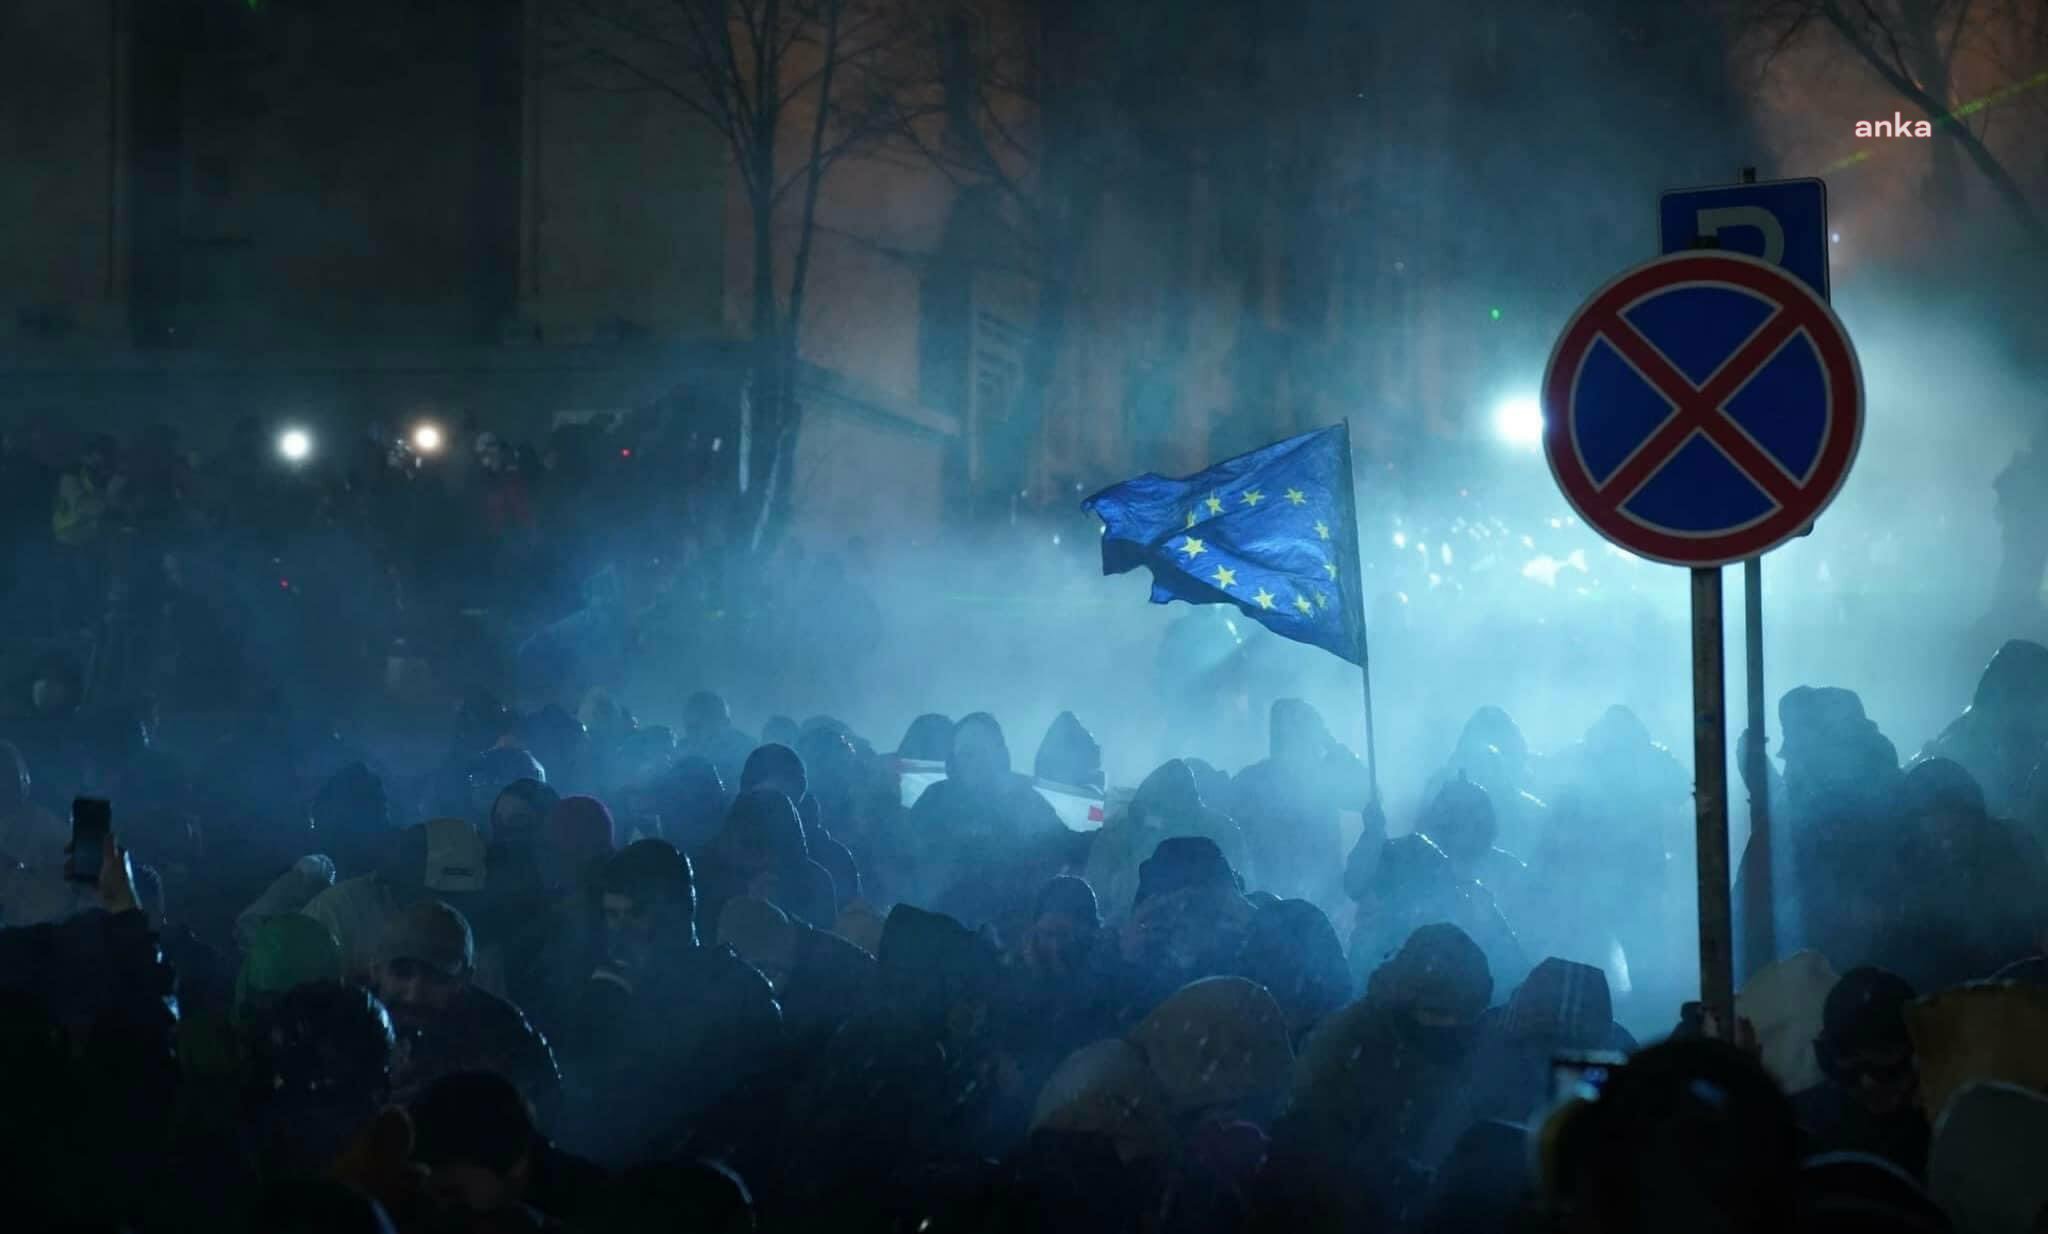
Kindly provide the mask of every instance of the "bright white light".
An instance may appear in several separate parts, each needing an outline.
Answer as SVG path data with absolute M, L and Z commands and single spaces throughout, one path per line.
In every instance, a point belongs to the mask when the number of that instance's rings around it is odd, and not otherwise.
M 1393 545 L 1397 548 L 1406 548 L 1406 534 L 1401 532 L 1396 532 L 1392 538 Z
M 310 455 L 312 448 L 312 439 L 304 429 L 292 428 L 284 431 L 279 436 L 277 446 L 280 455 L 289 462 L 296 463 L 304 461 Z
M 430 423 L 422 423 L 414 429 L 412 440 L 415 448 L 422 453 L 429 454 L 439 452 L 444 442 L 442 431 L 437 425 Z
M 1493 415 L 1493 427 L 1497 438 L 1510 445 L 1526 448 L 1540 444 L 1544 427 L 1544 418 L 1539 400 L 1534 395 L 1517 395 L 1504 400 L 1496 406 Z
M 1839 243 L 1841 238 L 1838 232 L 1836 233 L 1831 233 L 1830 240 L 1831 238 L 1831 243 Z

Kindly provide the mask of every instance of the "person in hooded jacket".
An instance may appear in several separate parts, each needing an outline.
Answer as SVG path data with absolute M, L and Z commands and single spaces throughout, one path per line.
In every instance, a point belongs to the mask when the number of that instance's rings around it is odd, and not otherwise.
M 1267 990 L 1242 977 L 1216 976 L 1196 981 L 1172 995 L 1131 1031 L 1127 1040 L 1140 1049 L 1156 1078 L 1183 1148 L 1167 1175 L 1160 1204 L 1164 1229 L 1194 1233 L 1241 1230 L 1249 1192 L 1271 1146 L 1265 1132 L 1285 1097 L 1295 1059 L 1284 1015 Z
M 619 851 L 607 865 L 601 881 L 607 958 L 591 975 L 579 1004 L 579 1024 L 566 1046 L 576 1084 L 575 1143 L 601 1162 L 614 1166 L 668 1154 L 683 1142 L 722 1101 L 755 1080 L 782 1055 L 782 1017 L 766 979 L 726 946 L 699 944 L 695 921 L 697 906 L 690 861 L 660 840 L 640 840 Z
M 766 789 L 781 793 L 795 805 L 802 825 L 807 855 L 832 875 L 837 901 L 835 910 L 860 897 L 860 876 L 852 853 L 827 830 L 819 801 L 811 792 L 805 761 L 789 746 L 764 745 L 751 752 L 742 771 L 740 793 Z
M 875 1002 L 877 979 L 875 958 L 843 938 L 792 919 L 767 900 L 744 897 L 727 900 L 718 923 L 717 939 L 762 973 L 777 996 L 793 1057 L 810 1058 L 848 1020 L 865 1014 Z
M 1781 950 L 1808 948 L 1821 952 L 1840 968 L 1850 967 L 1867 956 L 1872 936 L 1889 911 L 1899 832 L 1897 813 L 1901 777 L 1895 748 L 1866 716 L 1860 697 L 1847 689 L 1800 686 L 1788 692 L 1780 701 L 1782 777 L 1764 761 L 1766 784 L 1747 784 L 1748 792 L 1771 794 L 1774 835 L 1772 886 L 1782 908 L 1778 932 Z M 1736 876 L 1735 903 L 1744 903 L 1760 853 L 1746 850 Z M 1747 773 L 1747 732 L 1738 744 L 1738 763 Z
M 1575 815 L 1590 832 L 1605 839 L 1612 857 L 1636 885 L 1654 885 L 1662 879 L 1672 854 L 1688 851 L 1693 829 L 1691 773 L 1668 748 L 1654 741 L 1648 728 L 1631 708 L 1617 704 L 1607 708 L 1579 742 L 1547 760 L 1551 813 Z
M 1333 907 L 1341 903 L 1344 860 L 1339 812 L 1362 809 L 1371 792 L 1362 763 L 1331 736 L 1319 712 L 1301 699 L 1277 699 L 1270 711 L 1270 757 L 1240 772 L 1233 783 L 1230 812 L 1244 833 L 1260 889 L 1285 897 L 1298 897 Z
M 161 957 L 154 932 L 138 903 L 127 854 L 110 834 L 105 842 L 94 906 L 59 922 L 0 930 L 0 1062 L 9 1096 L 0 1106 L 0 1149 L 7 1164 L 10 1229 L 112 1228 L 141 1216 L 156 1166 L 165 1150 L 179 1077 L 175 1047 L 178 1018 L 174 973 Z
M 959 1059 L 899 1008 L 886 1006 L 842 1026 L 817 1061 L 778 1102 L 787 1130 L 785 1142 L 763 1190 L 763 1227 L 772 1230 L 913 1230 L 931 1215 L 930 1172 L 936 1162 L 965 1152 L 957 1135 L 960 1107 Z
M 974 713 L 956 724 L 945 778 L 926 789 L 911 810 L 910 828 L 926 849 L 926 881 L 934 893 L 924 900 L 940 910 L 976 925 L 1027 911 L 1033 894 L 1044 879 L 1065 869 L 1072 835 L 1028 778 L 1015 773 L 1000 724 L 987 713 Z
M 526 717 L 520 725 L 522 743 L 549 772 L 552 786 L 562 792 L 579 792 L 589 777 L 590 736 L 585 726 L 560 705 L 551 703 Z
M 1015 1060 L 1004 1051 L 996 1016 L 1000 1008 L 1000 956 L 991 939 L 946 915 L 899 904 L 887 918 L 877 955 L 878 992 L 882 1009 L 899 1020 L 898 1031 L 942 1048 L 949 1108 L 946 1119 L 950 1132 L 978 1152 L 993 1154 L 1029 1121 L 1031 1095 Z
M 1890 874 L 1874 898 L 1882 910 L 1865 953 L 1903 975 L 1919 988 L 1934 989 L 1986 977 L 2031 953 L 2048 929 L 2048 915 L 2039 904 L 2040 889 L 2048 886 L 2048 860 L 2033 837 L 2007 821 L 1989 817 L 1981 789 L 1961 765 L 1939 758 L 1919 762 L 1904 776 L 1897 805 L 1902 829 Z
M 1445 853 L 1458 877 L 1483 885 L 1498 902 L 1517 903 L 1527 898 L 1528 868 L 1518 857 L 1494 845 L 1500 833 L 1493 800 L 1488 791 L 1461 774 L 1440 790 L 1416 824 L 1415 831 L 1430 838 Z
M 1034 761 L 1034 775 L 1039 779 L 1062 785 L 1092 788 L 1099 792 L 1105 788 L 1101 746 L 1071 711 L 1063 711 L 1054 720 L 1041 743 Z
M 770 717 L 763 725 L 761 735 L 761 744 L 781 744 L 796 747 L 803 731 L 795 719 L 787 715 L 778 714 Z
M 895 751 L 897 758 L 934 762 L 944 762 L 950 759 L 956 724 L 950 717 L 936 713 L 926 713 L 916 717 L 907 728 Z
M 707 760 L 695 757 L 679 758 L 657 791 L 663 838 L 685 852 L 693 851 L 710 842 L 723 827 L 729 800 L 726 786 L 715 767 Z M 627 836 L 620 834 L 620 842 L 629 842 Z
M 528 936 L 539 949 L 506 968 L 506 995 L 525 1010 L 539 1029 L 553 1039 L 575 1023 L 577 999 L 590 973 L 602 962 L 604 947 L 599 885 L 605 865 L 616 851 L 616 826 L 605 804 L 589 796 L 572 796 L 555 803 L 546 822 L 541 847 L 541 871 L 546 893 L 538 908 Z
M 1030 1085 L 1042 1082 L 1063 1058 L 1080 1046 L 1117 1030 L 1114 990 L 1104 983 L 1100 952 L 1114 943 L 1104 930 L 1095 893 L 1084 880 L 1063 874 L 1047 881 L 1038 894 L 1029 926 L 1015 934 L 1004 958 L 998 1027 Z
M 1129 914 L 1118 929 L 1116 957 L 1122 965 L 1115 981 L 1123 1003 L 1120 1018 L 1124 1024 L 1140 1018 L 1176 990 L 1201 978 L 1230 974 L 1238 962 L 1257 911 L 1243 894 L 1242 883 L 1213 842 L 1201 837 L 1176 837 L 1163 840 L 1140 868 L 1139 884 Z
M 1609 707 L 1581 741 L 1548 760 L 1551 777 L 1548 818 L 1541 848 L 1528 855 L 1540 886 L 1572 885 L 1570 906 L 1552 904 L 1537 912 L 1525 901 L 1507 910 L 1544 951 L 1601 959 L 1617 976 L 1625 965 L 1632 987 L 1665 971 L 1682 971 L 1691 962 L 1686 954 L 1693 890 L 1689 884 L 1694 825 L 1691 773 L 1652 737 L 1633 710 L 1618 705 Z M 1618 947 L 1621 964 L 1609 958 Z
M 483 891 L 469 908 L 470 921 L 477 934 L 478 982 L 491 992 L 508 998 L 547 945 L 548 909 L 553 901 L 545 864 L 546 826 L 561 798 L 550 786 L 525 778 L 507 786 L 491 807 L 485 865 L 490 875 Z
M 1237 961 L 1237 973 L 1267 988 L 1283 1012 L 1291 1044 L 1298 1051 L 1318 1024 L 1352 1000 L 1353 987 L 1342 945 L 1330 920 L 1320 909 L 1304 900 L 1282 900 L 1260 908 L 1253 917 Z
M 1173 759 L 1149 773 L 1127 805 L 1114 813 L 1094 837 L 1084 871 L 1100 902 L 1111 907 L 1112 918 L 1121 918 L 1135 897 L 1140 866 L 1165 839 L 1197 835 L 1215 842 L 1228 865 L 1251 885 L 1255 880 L 1242 833 L 1234 822 L 1199 791 L 1191 763 Z
M 518 781 L 529 780 L 541 785 L 547 785 L 547 772 L 529 751 L 501 745 L 485 751 L 469 762 L 462 775 L 467 804 L 459 815 L 470 820 L 487 839 L 491 838 L 490 826 L 493 812 L 505 790 Z
M 1456 1135 L 1475 1122 L 1494 1120 L 1513 1123 L 1529 1122 L 1551 1102 L 1550 1067 L 1556 1056 L 1576 1054 L 1611 1054 L 1624 1056 L 1637 1048 L 1634 1039 L 1614 1020 L 1607 976 L 1600 968 L 1552 956 L 1539 963 L 1509 997 L 1505 1005 L 1482 1015 L 1476 1034 L 1471 1088 L 1466 1106 L 1436 1129 L 1439 1135 Z M 1429 1151 L 1450 1147 L 1439 1140 Z
M 1435 924 L 1416 930 L 1393 956 L 1374 970 L 1363 997 L 1325 1021 L 1308 1039 L 1295 1066 L 1288 1110 L 1275 1127 L 1272 1155 L 1254 1208 L 1264 1210 L 1260 1228 L 1292 1227 L 1317 1232 L 1376 1228 L 1370 1223 L 1397 1218 L 1420 1204 L 1425 1175 L 1412 1158 L 1464 1084 L 1470 1045 L 1494 987 L 1484 954 L 1468 935 L 1453 925 Z
M 1458 875 L 1447 856 L 1428 836 L 1413 833 L 1385 841 L 1363 885 L 1348 955 L 1353 981 L 1360 986 L 1419 927 L 1442 921 L 1456 925 L 1476 941 L 1502 982 L 1518 984 L 1529 967 L 1519 940 L 1484 887 Z
M 1989 811 L 2000 816 L 2011 817 L 2025 805 L 2025 789 L 2029 778 L 2048 751 L 2048 647 L 2028 640 L 2011 640 L 2002 645 L 1982 671 L 1970 706 L 1924 749 L 1915 762 L 1942 757 L 1963 765 L 1982 786 Z
M 685 703 L 683 730 L 675 752 L 678 758 L 701 758 L 713 765 L 722 783 L 733 787 L 739 783 L 746 759 L 757 743 L 733 725 L 730 709 L 722 697 L 712 692 L 701 691 L 691 695 Z
M 538 1131 L 522 1094 L 502 1076 L 488 1071 L 465 1071 L 441 1077 L 408 1102 L 408 1113 L 415 1129 L 414 1159 L 431 1171 L 430 1186 L 451 1212 L 450 1230 L 472 1234 L 539 1234 L 564 1228 L 524 1202 Z
M 1505 710 L 1492 704 L 1478 708 L 1467 721 L 1446 764 L 1425 784 L 1424 800 L 1434 800 L 1445 786 L 1463 776 L 1486 790 L 1494 802 L 1498 829 L 1497 842 L 1512 852 L 1527 855 L 1535 853 L 1547 828 L 1549 812 L 1547 800 L 1555 770 L 1548 760 L 1534 755 L 1517 723 Z
M 715 930 L 717 917 L 728 900 L 743 896 L 763 898 L 809 925 L 829 928 L 837 919 L 837 897 L 829 873 L 810 858 L 799 815 L 788 797 L 775 789 L 759 788 L 741 794 L 733 803 L 725 825 L 716 838 L 693 855 L 699 911 Z

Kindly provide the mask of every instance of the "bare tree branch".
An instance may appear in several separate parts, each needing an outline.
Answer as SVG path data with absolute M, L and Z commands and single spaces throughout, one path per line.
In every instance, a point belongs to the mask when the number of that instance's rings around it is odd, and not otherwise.
M 1764 56 L 1758 70 L 1759 79 L 1766 74 L 1777 59 L 1797 38 L 1810 24 L 1815 14 L 1811 9 L 1802 9 L 1786 27 Z
M 1912 82 L 1917 89 L 1920 84 L 1916 76 L 1907 65 L 1895 33 L 1876 11 L 1869 0 L 1858 0 L 1871 28 L 1883 36 L 1891 56 L 1892 63 L 1898 75 Z M 1829 7 L 1833 7 L 1833 0 L 1826 0 Z
M 680 74 L 693 79 L 710 101 L 684 97 L 687 93 L 665 79 L 586 39 L 587 51 L 687 102 L 692 110 L 712 121 L 738 152 L 754 139 L 751 119 L 745 107 L 745 85 L 728 53 L 725 70 L 720 68 L 720 58 L 696 19 L 697 6 L 694 0 L 677 0 L 674 7 L 681 11 L 688 26 L 690 46 L 661 36 L 605 6 L 581 0 L 579 11 L 623 35 L 668 49 L 683 57 Z M 707 114 L 707 107 L 717 110 L 717 116 Z M 730 38 L 724 40 L 730 53 Z
M 1956 52 L 1961 43 L 1966 22 L 1972 7 L 1972 0 L 1960 0 L 1945 48 L 1941 49 L 1943 69 L 1945 75 L 1952 73 Z
M 2018 183 L 1969 126 L 1958 122 L 1942 102 L 1932 97 L 1897 63 L 1888 63 L 1882 54 L 1853 26 L 1837 0 L 1818 0 L 1820 13 L 1852 49 L 1888 85 L 1919 108 L 1937 129 L 1943 129 L 1961 144 L 1974 165 L 1985 176 L 2038 248 L 2048 249 L 2048 231 Z
M 858 66 L 889 45 L 890 40 L 884 36 L 839 57 L 827 57 L 821 67 L 805 74 L 783 90 L 779 98 L 780 105 L 788 105 L 818 82 L 832 70 Z
M 1025 161 L 1035 164 L 1037 151 L 1016 137 L 1002 118 L 999 109 L 984 91 L 980 100 L 980 116 L 999 141 Z M 991 163 L 996 161 L 991 154 Z

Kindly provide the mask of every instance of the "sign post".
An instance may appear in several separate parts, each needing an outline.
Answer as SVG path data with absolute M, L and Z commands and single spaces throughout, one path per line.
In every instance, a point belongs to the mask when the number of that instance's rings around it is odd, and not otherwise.
M 1692 654 L 1697 876 L 1701 1002 L 1716 1026 L 1731 1037 L 1735 1025 L 1731 887 L 1727 797 L 1722 569 L 1715 566 L 1691 569 Z
M 1659 207 L 1661 248 L 1665 254 L 1704 248 L 1749 253 L 1787 270 L 1826 300 L 1830 297 L 1830 270 L 1825 183 L 1817 179 L 1757 183 L 1755 168 L 1743 168 L 1739 185 L 1675 191 L 1663 195 Z M 1774 911 L 1772 823 L 1769 797 L 1762 636 L 1761 555 L 1744 560 L 1747 731 L 1751 739 L 1742 753 L 1744 781 L 1752 787 L 1749 803 L 1750 833 L 1741 865 L 1744 877 L 1743 935 L 1738 962 L 1744 976 L 1771 962 L 1778 953 Z
M 1840 490 L 1860 445 L 1864 409 L 1860 366 L 1846 332 L 1824 299 L 1794 276 L 1756 257 L 1725 251 L 1690 251 L 1659 258 L 1624 272 L 1594 294 L 1568 321 L 1551 353 L 1543 384 L 1544 451 L 1554 479 L 1580 519 L 1611 541 L 1643 557 L 1692 570 L 1694 725 L 1702 1002 L 1722 1033 L 1734 1028 L 1720 566 L 1755 557 L 1803 533 Z

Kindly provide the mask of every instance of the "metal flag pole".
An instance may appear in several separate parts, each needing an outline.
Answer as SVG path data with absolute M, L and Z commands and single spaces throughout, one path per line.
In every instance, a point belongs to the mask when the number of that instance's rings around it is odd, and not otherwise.
M 1370 659 L 1365 618 L 1364 584 L 1359 547 L 1360 535 L 1356 501 L 1356 475 L 1347 419 L 1340 422 L 1345 470 L 1343 490 L 1344 510 L 1344 544 L 1340 547 L 1348 574 L 1348 588 L 1352 594 L 1349 609 L 1352 636 L 1359 653 L 1365 730 L 1365 753 L 1372 803 L 1379 802 L 1375 725 L 1370 675 Z

